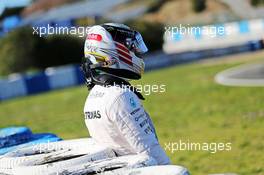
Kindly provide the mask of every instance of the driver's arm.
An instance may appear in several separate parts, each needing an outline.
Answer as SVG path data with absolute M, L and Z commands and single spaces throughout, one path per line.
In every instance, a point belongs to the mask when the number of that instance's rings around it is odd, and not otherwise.
M 150 118 L 145 111 L 138 98 L 132 91 L 128 91 L 121 94 L 114 102 L 109 108 L 108 115 L 110 119 L 116 126 L 121 134 L 120 138 L 121 137 L 125 138 L 125 139 L 129 144 L 135 153 L 141 153 L 146 154 L 150 156 L 155 159 L 160 164 L 169 164 L 170 162 L 164 151 L 161 147 L 157 139 L 154 127 Z

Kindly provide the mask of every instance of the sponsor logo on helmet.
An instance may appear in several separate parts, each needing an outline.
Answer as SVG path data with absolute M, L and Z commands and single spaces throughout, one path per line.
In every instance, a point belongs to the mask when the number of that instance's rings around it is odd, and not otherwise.
M 91 52 L 97 52 L 99 48 L 95 46 L 89 45 L 88 44 L 85 46 L 88 51 Z
M 102 41 L 102 36 L 100 34 L 96 34 L 93 33 L 89 34 L 88 33 L 87 39 L 90 40 Z

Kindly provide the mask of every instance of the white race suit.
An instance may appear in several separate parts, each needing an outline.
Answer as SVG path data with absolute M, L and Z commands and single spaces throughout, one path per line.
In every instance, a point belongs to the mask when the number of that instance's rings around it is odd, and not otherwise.
M 122 88 L 119 86 L 107 86 L 95 85 L 90 92 L 85 103 L 84 111 L 85 117 L 85 122 L 91 137 L 100 144 L 112 148 L 118 155 L 137 154 L 145 154 L 156 160 L 159 165 L 170 164 L 170 161 L 158 141 L 154 127 L 148 113 L 144 109 L 139 99 L 135 93 L 129 90 L 129 88 Z

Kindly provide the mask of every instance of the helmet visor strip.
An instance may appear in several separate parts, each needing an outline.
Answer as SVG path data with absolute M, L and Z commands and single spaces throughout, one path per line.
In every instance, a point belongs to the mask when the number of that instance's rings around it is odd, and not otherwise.
M 139 32 L 135 31 L 135 38 L 134 43 L 136 52 L 140 54 L 144 54 L 144 53 L 148 52 L 148 49 L 143 40 L 143 38 Z

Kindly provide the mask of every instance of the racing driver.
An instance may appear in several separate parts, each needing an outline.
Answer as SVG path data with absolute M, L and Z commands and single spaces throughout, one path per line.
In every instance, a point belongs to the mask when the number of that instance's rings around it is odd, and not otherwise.
M 100 144 L 112 148 L 119 156 L 131 154 L 143 154 L 155 160 L 158 165 L 164 165 L 171 163 L 158 141 L 154 126 L 148 114 L 142 105 L 140 100 L 145 100 L 140 92 L 129 83 L 129 80 L 139 80 L 144 70 L 144 63 L 142 57 L 148 50 L 140 33 L 123 24 L 111 23 L 105 24 L 92 26 L 88 31 L 84 47 L 85 57 L 82 64 L 82 69 L 84 73 L 87 85 L 90 91 L 84 106 L 85 122 L 91 137 Z

